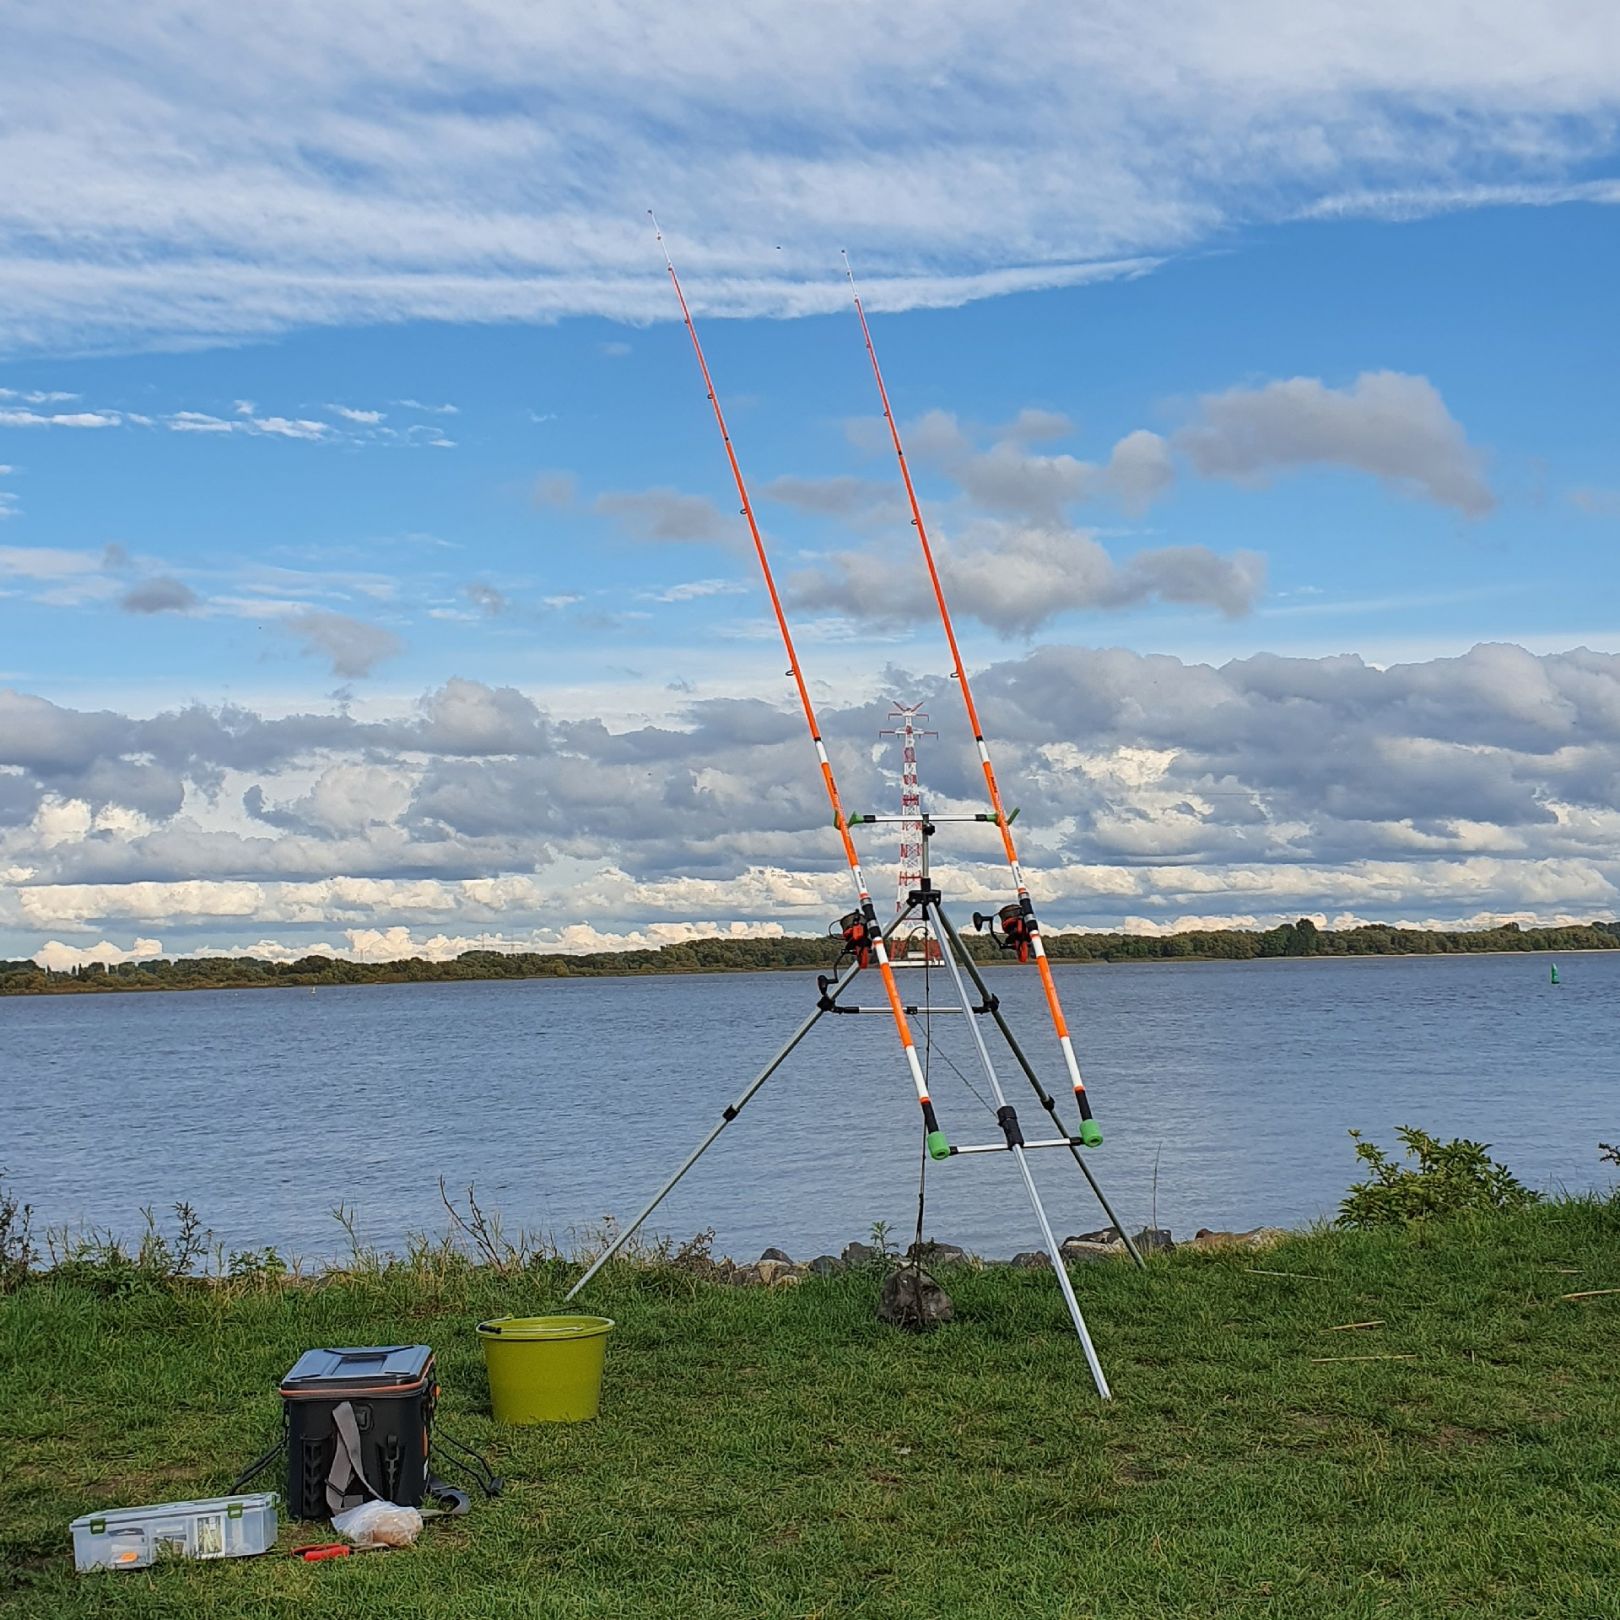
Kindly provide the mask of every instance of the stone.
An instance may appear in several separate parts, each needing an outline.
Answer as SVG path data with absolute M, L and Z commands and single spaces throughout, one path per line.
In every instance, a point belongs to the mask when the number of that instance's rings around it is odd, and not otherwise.
M 789 1271 L 791 1263 L 771 1258 L 762 1258 L 753 1268 L 759 1281 L 767 1286 L 775 1283 Z
M 1048 1255 L 1043 1251 L 1025 1251 L 1014 1256 L 1008 1263 L 1012 1267 L 1023 1269 L 1050 1269 L 1051 1263 Z
M 1110 1226 L 1096 1231 L 1079 1234 L 1065 1239 L 1063 1244 L 1075 1243 L 1099 1245 L 1120 1242 L 1120 1233 L 1116 1227 Z
M 1239 1248 L 1253 1250 L 1267 1249 L 1290 1235 L 1287 1230 L 1279 1227 L 1262 1226 L 1242 1232 L 1218 1231 L 1210 1229 L 1199 1229 L 1189 1246 L 1208 1249 Z
M 1070 1238 L 1060 1246 L 1060 1253 L 1066 1263 L 1084 1263 L 1115 1260 L 1126 1255 L 1127 1251 L 1122 1242 L 1094 1242 Z
M 1146 1253 L 1166 1253 L 1174 1251 L 1175 1246 L 1170 1229 L 1166 1229 L 1146 1227 L 1132 1237 L 1139 1252 Z
M 773 1261 L 788 1265 L 794 1264 L 792 1257 L 782 1250 L 775 1247 L 770 1247 L 765 1250 L 760 1257 L 761 1261 Z
M 880 1320 L 908 1331 L 923 1332 L 953 1319 L 954 1307 L 948 1294 L 928 1272 L 908 1266 L 891 1272 L 882 1283 L 877 1314 Z
M 820 1255 L 808 1262 L 808 1271 L 814 1275 L 824 1277 L 838 1274 L 847 1269 L 846 1262 L 838 1257 L 830 1255 Z
M 875 1264 L 881 1257 L 881 1251 L 872 1245 L 855 1241 L 848 1244 L 842 1252 L 842 1261 L 849 1266 L 861 1266 Z
M 742 1286 L 757 1285 L 761 1280 L 758 1268 L 753 1266 L 736 1267 L 726 1276 L 725 1281 L 733 1286 Z
M 916 1259 L 931 1265 L 960 1265 L 969 1263 L 971 1256 L 961 1247 L 951 1244 L 925 1240 L 920 1247 L 915 1242 L 907 1249 L 907 1260 Z

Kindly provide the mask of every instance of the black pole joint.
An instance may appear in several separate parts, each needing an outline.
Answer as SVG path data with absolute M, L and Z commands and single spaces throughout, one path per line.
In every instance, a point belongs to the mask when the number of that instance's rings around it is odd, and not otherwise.
M 1007 1103 L 996 1111 L 996 1119 L 1004 1133 L 1008 1148 L 1024 1147 L 1024 1140 L 1014 1107 Z

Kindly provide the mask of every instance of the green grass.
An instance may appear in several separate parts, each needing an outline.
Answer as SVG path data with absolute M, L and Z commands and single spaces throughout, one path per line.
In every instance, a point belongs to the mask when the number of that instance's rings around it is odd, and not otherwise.
M 1001 1270 L 947 1273 L 958 1321 L 918 1340 L 874 1321 L 875 1276 L 860 1273 L 780 1291 L 724 1290 L 667 1273 L 619 1275 L 590 1302 L 615 1317 L 602 1418 L 590 1425 L 503 1431 L 489 1418 L 475 1319 L 554 1304 L 544 1276 L 512 1282 L 486 1272 L 395 1273 L 233 1296 L 200 1288 L 105 1299 L 84 1284 L 39 1281 L 0 1301 L 0 1612 L 10 1616 L 328 1616 L 361 1619 L 685 1616 L 1187 1616 L 1620 1617 L 1620 1295 L 1565 1303 L 1564 1292 L 1620 1286 L 1620 1205 L 1576 1202 L 1418 1232 L 1302 1236 L 1267 1254 L 1179 1254 L 1140 1275 L 1120 1264 L 1080 1268 L 1075 1281 L 1118 1398 L 1098 1404 L 1049 1275 Z M 439 1349 L 447 1428 L 493 1455 L 508 1491 L 462 1520 L 430 1523 L 414 1550 L 309 1567 L 282 1556 L 75 1577 L 66 1522 L 89 1507 L 210 1494 L 274 1435 L 274 1382 L 306 1346 L 426 1340 Z M 1313 1357 L 1399 1354 L 1415 1359 L 1318 1363 Z M 1332 1325 L 1375 1318 L 1383 1327 L 1334 1333 Z

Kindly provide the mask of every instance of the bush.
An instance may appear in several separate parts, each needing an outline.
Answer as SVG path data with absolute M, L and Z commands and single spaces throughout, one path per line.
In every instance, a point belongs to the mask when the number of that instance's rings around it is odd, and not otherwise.
M 1360 1131 L 1350 1130 L 1357 1156 L 1372 1172 L 1370 1179 L 1352 1185 L 1340 1206 L 1337 1225 L 1358 1229 L 1397 1225 L 1467 1214 L 1518 1210 L 1541 1200 L 1542 1194 L 1521 1184 L 1507 1167 L 1488 1158 L 1489 1145 L 1459 1138 L 1444 1144 L 1416 1127 L 1402 1126 L 1395 1133 L 1404 1146 L 1407 1163 L 1392 1158 L 1374 1144 L 1361 1139 Z
M 0 1169 L 0 1295 L 18 1286 L 26 1279 L 39 1259 L 32 1235 L 32 1207 L 21 1202 L 4 1184 L 4 1171 Z

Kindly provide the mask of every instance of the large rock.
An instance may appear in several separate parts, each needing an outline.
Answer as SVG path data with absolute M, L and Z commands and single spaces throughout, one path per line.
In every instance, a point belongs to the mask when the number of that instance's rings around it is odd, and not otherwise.
M 1270 1248 L 1290 1235 L 1286 1228 L 1262 1226 L 1242 1232 L 1219 1231 L 1201 1228 L 1190 1242 L 1190 1246 L 1205 1249 L 1237 1249 L 1260 1250 Z
M 1133 1236 L 1133 1240 L 1139 1252 L 1145 1253 L 1156 1252 L 1169 1253 L 1175 1248 L 1171 1231 L 1166 1229 L 1146 1227 Z
M 954 1310 L 950 1297 L 932 1276 L 916 1267 L 906 1266 L 890 1273 L 883 1282 L 878 1309 L 879 1319 L 905 1330 L 915 1332 L 927 1331 L 953 1318 Z
M 1025 1251 L 1014 1256 L 1008 1263 L 1011 1267 L 1023 1269 L 1050 1269 L 1051 1263 L 1049 1256 L 1043 1251 Z
M 761 1261 L 772 1261 L 787 1265 L 794 1264 L 792 1257 L 782 1250 L 775 1247 L 765 1249 L 760 1258 Z
M 846 1263 L 837 1257 L 830 1255 L 820 1255 L 808 1262 L 808 1271 L 814 1275 L 823 1277 L 838 1274 L 847 1269 Z
M 882 1258 L 881 1251 L 874 1246 L 857 1241 L 847 1244 L 842 1253 L 842 1259 L 847 1266 L 863 1266 L 875 1264 Z
M 757 1275 L 759 1282 L 768 1286 L 773 1284 L 788 1274 L 791 1269 L 791 1263 L 767 1257 L 758 1261 L 753 1269 Z

